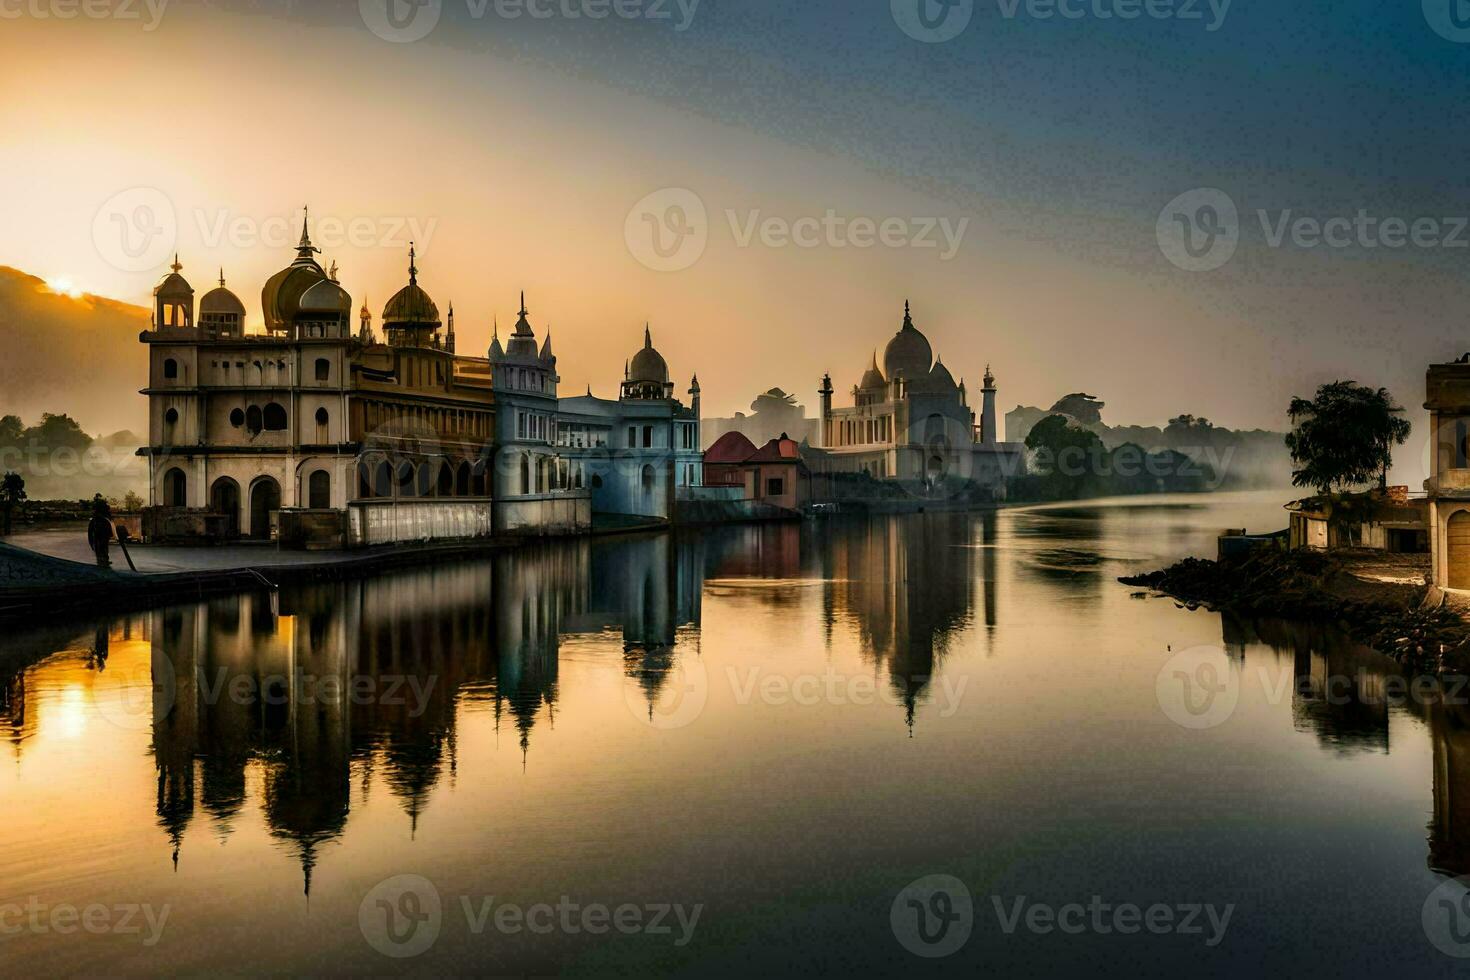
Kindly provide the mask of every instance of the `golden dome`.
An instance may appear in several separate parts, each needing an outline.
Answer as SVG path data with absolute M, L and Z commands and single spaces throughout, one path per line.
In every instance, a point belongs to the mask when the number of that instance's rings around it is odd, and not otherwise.
M 392 297 L 385 307 L 382 318 L 385 325 L 396 324 L 412 324 L 435 325 L 440 323 L 439 313 L 436 305 L 425 291 L 417 283 L 416 253 L 411 245 L 410 256 L 410 283 Z
M 885 387 L 886 383 L 884 377 L 877 364 L 876 351 L 872 358 L 870 366 L 864 374 L 859 384 L 859 388 L 865 390 L 879 389 Z
M 330 281 L 314 257 L 318 250 L 312 246 L 304 218 L 302 237 L 298 247 L 298 257 L 291 265 L 272 276 L 263 287 L 261 300 L 262 312 L 268 330 L 287 330 L 300 309 L 300 300 L 307 291 L 320 282 Z

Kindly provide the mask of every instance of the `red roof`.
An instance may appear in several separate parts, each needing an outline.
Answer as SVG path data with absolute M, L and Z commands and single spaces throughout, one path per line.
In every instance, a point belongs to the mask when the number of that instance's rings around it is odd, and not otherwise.
M 740 431 L 731 431 L 722 436 L 706 450 L 704 460 L 705 464 L 737 464 L 745 462 L 756 452 L 756 446 Z
M 776 438 L 767 443 L 747 458 L 747 462 L 800 462 L 799 443 L 789 438 Z

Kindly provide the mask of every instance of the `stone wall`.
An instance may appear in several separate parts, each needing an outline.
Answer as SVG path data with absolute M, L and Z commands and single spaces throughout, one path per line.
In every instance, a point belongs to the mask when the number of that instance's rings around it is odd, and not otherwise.
M 560 536 L 586 533 L 591 530 L 592 496 L 585 491 L 505 497 L 494 502 L 494 533 L 521 536 Z
M 367 547 L 397 543 L 460 540 L 489 537 L 495 532 L 492 505 L 489 499 L 417 499 L 413 500 L 364 500 L 352 502 L 348 508 L 347 541 L 349 547 Z

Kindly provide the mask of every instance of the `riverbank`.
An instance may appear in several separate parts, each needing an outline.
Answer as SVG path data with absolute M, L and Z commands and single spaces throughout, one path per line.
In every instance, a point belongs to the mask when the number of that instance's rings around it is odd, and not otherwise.
M 1179 600 L 1191 608 L 1201 607 L 1251 617 L 1273 617 L 1334 623 L 1353 638 L 1409 666 L 1425 669 L 1470 668 L 1470 619 L 1464 610 L 1427 586 L 1428 557 L 1359 549 L 1326 552 L 1309 550 L 1281 551 L 1264 548 L 1218 562 L 1189 557 L 1163 570 L 1118 579 L 1122 584 L 1147 588 Z

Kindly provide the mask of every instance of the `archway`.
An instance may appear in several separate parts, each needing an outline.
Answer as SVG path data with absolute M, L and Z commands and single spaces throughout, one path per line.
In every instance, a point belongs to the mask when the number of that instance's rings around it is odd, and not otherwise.
M 330 474 L 325 470 L 317 470 L 310 474 L 308 485 L 308 508 L 315 510 L 325 510 L 331 508 L 331 481 Z
M 226 517 L 226 535 L 231 538 L 238 537 L 240 532 L 240 490 L 238 484 L 232 479 L 224 477 L 215 481 L 211 489 L 210 498 L 210 509 Z
M 163 506 L 183 508 L 187 506 L 187 478 L 182 469 L 175 467 L 170 469 L 165 473 L 163 483 Z
M 271 513 L 280 509 L 281 501 L 281 492 L 279 484 L 273 478 L 263 477 L 252 484 L 250 496 L 250 536 L 255 539 L 266 540 L 270 538 L 271 526 Z
M 655 472 L 652 465 L 645 465 L 642 470 L 641 479 L 642 492 L 646 495 L 650 495 L 653 493 L 655 484 Z
M 1460 511 L 1450 517 L 1447 524 L 1446 537 L 1447 583 L 1449 588 L 1470 590 L 1470 512 Z

